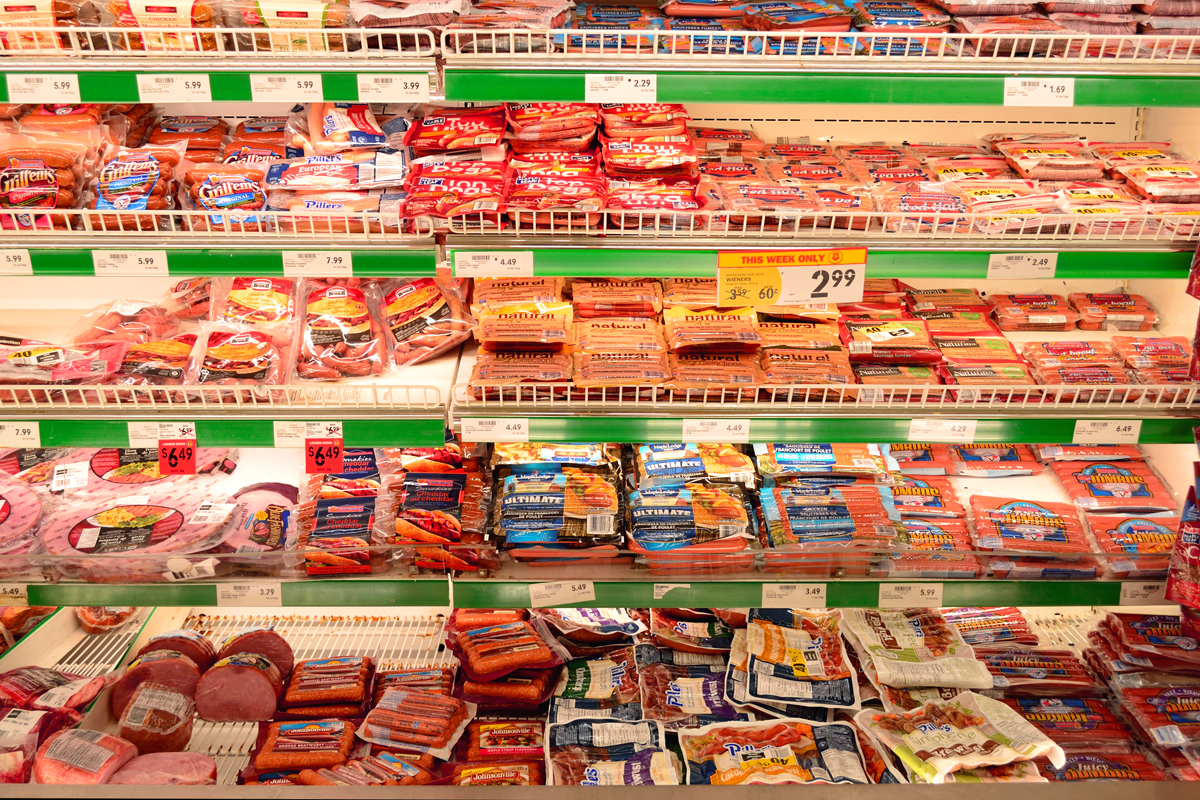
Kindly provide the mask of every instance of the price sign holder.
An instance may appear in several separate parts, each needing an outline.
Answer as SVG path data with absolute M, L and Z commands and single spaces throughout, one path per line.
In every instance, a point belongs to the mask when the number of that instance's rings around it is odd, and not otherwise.
M 1004 81 L 1004 90 L 1003 105 L 1008 106 L 1035 107 L 1073 107 L 1075 96 L 1075 79 L 1071 77 L 1052 78 L 1006 77 Z
M 217 584 L 217 607 L 282 607 L 282 584 L 278 581 L 257 581 L 251 584 Z
M 584 581 L 572 580 L 547 583 L 530 584 L 529 589 L 531 607 L 547 607 L 560 605 L 581 604 L 595 603 L 595 593 L 593 581 Z
M 771 608 L 824 608 L 827 604 L 827 591 L 826 584 L 779 584 L 770 583 L 762 585 L 762 607 Z
M 323 438 L 305 438 L 305 466 L 306 474 L 340 474 L 343 470 L 343 447 L 341 438 L 321 437 Z
M 718 305 L 722 307 L 765 306 L 793 306 L 815 304 L 860 302 L 866 275 L 867 248 L 820 248 L 816 249 L 768 251 L 720 251 L 717 258 Z
M 681 433 L 681 440 L 685 442 L 706 443 L 750 443 L 750 419 L 690 419 L 686 418 L 682 420 Z
M 196 439 L 163 439 L 158 441 L 158 452 L 159 472 L 163 475 L 196 475 Z
M 588 103 L 657 103 L 657 74 L 594 74 L 585 74 L 584 100 Z
M 939 607 L 943 605 L 943 583 L 880 583 L 879 589 L 878 607 L 887 609 L 917 607 Z
M 1 249 L 0 254 L 0 276 L 30 276 L 34 274 L 30 255 L 28 249 Z
M 1142 424 L 1142 420 L 1078 420 L 1075 425 L 1072 437 L 1072 444 L 1102 444 L 1106 445 L 1137 444 Z
M 966 443 L 973 442 L 976 434 L 977 420 L 970 420 L 931 418 L 910 420 L 908 440 L 912 442 L 933 442 Z
M 6 421 L 0 423 L 0 447 L 25 448 L 37 448 L 41 446 L 40 431 L 40 423 L 36 421 Z
M 4 583 L 0 585 L 0 604 L 7 606 L 28 606 L 28 587 L 26 584 Z
M 458 278 L 497 277 L 534 277 L 534 251 L 500 251 L 476 252 L 454 251 L 452 255 L 453 275 Z
M 529 442 L 529 418 L 495 418 L 491 419 L 471 418 L 463 418 L 461 424 L 461 437 L 464 442 Z
M 1053 278 L 1055 274 L 1058 254 L 1054 252 L 1006 254 L 993 254 L 989 256 L 987 274 L 987 279 L 1017 279 L 1036 280 Z
M 348 277 L 353 275 L 353 251 L 282 251 L 283 270 L 285 277 Z

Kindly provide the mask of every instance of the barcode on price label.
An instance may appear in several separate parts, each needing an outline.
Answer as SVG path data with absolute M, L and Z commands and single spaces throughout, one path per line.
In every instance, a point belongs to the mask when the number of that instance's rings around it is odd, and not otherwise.
M 1075 78 L 1046 78 L 1038 79 L 1005 77 L 1004 82 L 1004 90 L 1003 105 L 1008 106 L 1039 107 L 1070 107 L 1074 106 L 1075 88 Z
M 320 102 L 324 99 L 322 75 L 317 73 L 304 74 L 272 75 L 252 74 L 250 78 L 252 98 L 254 102 L 272 101 L 295 102 Z
M 197 509 L 189 520 L 189 524 L 198 525 L 214 525 L 222 523 L 227 519 L 237 506 L 233 504 L 221 504 L 209 502 L 204 502 Z
M 137 81 L 139 97 L 142 103 L 159 102 L 212 102 L 211 88 L 209 74 L 180 75 L 138 74 Z
M 748 443 L 750 439 L 750 419 L 688 419 L 682 420 L 681 441 L 699 443 Z
M 662 600 L 672 589 L 690 589 L 691 584 L 661 584 L 657 583 L 653 585 L 653 598 L 656 600 Z
M 492 419 L 464 418 L 461 424 L 461 440 L 468 442 L 529 442 L 529 420 L 525 418 L 496 418 Z
M 1166 588 L 1166 583 L 1150 583 L 1122 582 L 1121 587 L 1119 604 L 1123 606 L 1128 605 L 1160 605 L 1166 602 L 1165 594 Z
M 652 74 L 627 75 L 623 74 L 585 74 L 585 103 L 604 103 L 657 102 L 657 76 Z
M 139 448 L 158 447 L 159 440 L 170 439 L 196 439 L 196 426 L 194 422 L 185 422 L 131 422 L 127 424 L 127 432 L 129 447 Z
M 0 276 L 33 276 L 33 268 L 28 249 L 2 249 L 0 253 Z
M 16 422 L 0 422 L 0 447 L 23 448 L 37 448 L 41 446 L 40 433 L 40 424 L 36 421 L 20 421 Z
M 126 277 L 169 276 L 168 257 L 165 250 L 121 251 L 109 251 L 93 250 L 92 254 L 94 274 L 101 277 Z
M 509 277 L 534 277 L 534 255 L 532 251 L 465 252 L 452 251 L 452 266 L 454 276 L 460 278 Z
M 281 583 L 277 581 L 258 581 L 252 584 L 217 584 L 217 606 L 222 607 L 282 607 L 282 594 Z
M 357 75 L 359 102 L 427 102 L 430 98 L 430 82 L 428 73 L 382 75 L 362 74 Z
M 596 600 L 593 582 L 589 581 L 560 581 L 556 582 L 532 584 L 529 586 L 531 607 L 546 607 L 560 605 L 592 603 Z
M 934 442 L 969 443 L 974 441 L 977 424 L 977 420 L 958 420 L 934 418 L 911 419 L 908 438 L 909 442 Z
M 349 251 L 282 251 L 283 273 L 288 277 L 348 277 L 353 275 L 353 254 Z
M 88 481 L 88 462 L 76 462 L 74 463 L 56 465 L 54 471 L 51 482 L 51 491 L 56 493 L 74 489 L 86 488 Z
M 987 279 L 1037 279 L 1054 278 L 1057 261 L 1057 253 L 1030 253 L 1028 254 L 994 254 L 989 256 Z
M 1072 437 L 1072 444 L 1103 444 L 1107 445 L 1136 444 L 1139 438 L 1142 420 L 1078 420 L 1075 425 Z
M 822 608 L 827 606 L 827 595 L 826 584 L 763 584 L 762 589 L 761 606 L 768 608 Z
M 937 607 L 943 605 L 943 583 L 880 583 L 879 588 L 879 608 Z

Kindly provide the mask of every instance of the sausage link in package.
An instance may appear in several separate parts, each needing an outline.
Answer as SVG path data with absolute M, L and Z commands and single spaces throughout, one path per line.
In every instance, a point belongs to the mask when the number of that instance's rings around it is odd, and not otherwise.
M 186 382 L 193 370 L 197 337 L 196 333 L 181 333 L 169 338 L 131 345 L 125 352 L 115 373 L 108 377 L 104 383 L 113 386 L 181 386 Z M 184 400 L 189 394 L 183 390 L 167 391 L 133 392 L 133 399 L 151 399 L 165 402 Z M 120 392 L 119 397 L 127 399 L 130 393 Z
M 415 689 L 388 689 L 355 732 L 360 739 L 404 752 L 428 753 L 436 758 L 449 759 L 454 747 L 475 715 L 476 706 L 457 699 Z
M 1086 511 L 1124 512 L 1143 513 L 1174 512 L 1178 506 L 1169 489 L 1146 461 L 1130 461 L 1119 463 L 1088 461 L 1056 461 L 1050 465 L 1078 507 Z
M 753 460 L 738 449 L 735 445 L 702 443 L 698 444 L 663 443 L 659 444 L 646 444 L 638 446 L 636 456 L 637 482 L 640 487 L 645 487 L 703 479 L 740 483 L 751 488 L 755 486 L 755 469 Z
M 975 524 L 974 538 L 978 549 L 1001 551 L 1014 554 L 991 558 L 991 566 L 997 577 L 1008 576 L 1014 579 L 1063 578 L 1078 579 L 1095 578 L 1099 570 L 1095 559 L 1086 555 L 1094 549 L 1088 541 L 1076 507 L 1060 503 L 1038 502 L 974 495 L 970 502 Z
M 93 225 L 103 230 L 125 230 L 156 231 L 169 216 L 162 213 L 175 207 L 176 179 L 185 149 L 183 142 L 170 145 L 149 145 L 138 148 L 117 147 L 105 153 L 103 164 L 99 166 L 94 178 L 93 193 L 89 206 L 99 212 L 93 218 Z M 143 214 L 131 213 L 138 211 L 152 212 Z
M 460 653 L 464 671 L 471 680 L 487 681 L 502 677 L 518 669 L 539 669 L 557 666 L 565 662 L 565 653 L 542 622 L 535 620 L 499 624 L 454 633 L 454 649 Z
M 265 332 L 243 326 L 213 324 L 202 327 L 194 358 L 195 368 L 190 372 L 188 382 L 201 387 L 231 387 L 215 394 L 223 402 L 255 401 L 266 402 L 281 399 L 284 391 L 270 388 L 286 383 L 286 366 L 284 358 L 274 340 Z M 207 399 L 212 399 L 210 392 L 202 395 Z M 232 387 L 247 387 L 248 391 Z
M 581 719 L 548 726 L 546 737 L 547 785 L 621 786 L 679 785 L 679 766 L 675 754 L 667 749 L 662 723 L 653 720 L 631 721 L 616 721 L 601 719 Z
M 364 148 L 377 149 L 386 145 L 387 137 L 367 104 L 351 103 L 318 102 L 309 104 L 306 110 L 293 114 L 286 125 L 292 147 L 302 148 L 306 154 L 331 155 L 348 150 Z
M 732 706 L 724 697 L 726 667 L 723 655 L 699 656 L 650 645 L 638 645 L 635 650 L 637 658 L 642 710 L 646 719 L 660 721 L 668 731 L 676 731 L 682 728 L 692 728 L 719 721 L 745 721 L 749 717 Z
M 1003 765 L 1045 757 L 1058 768 L 1066 763 L 1063 749 L 1002 703 L 972 692 L 964 692 L 951 700 L 943 702 L 932 701 L 917 710 L 902 714 L 882 714 L 867 709 L 856 715 L 855 722 L 876 737 L 882 744 L 895 753 L 908 769 L 920 778 L 930 783 L 946 783 L 951 773 L 992 765 Z
M 749 655 L 747 689 L 748 697 L 758 700 L 856 711 L 860 706 L 858 683 L 841 638 L 838 612 L 823 613 L 792 609 L 752 608 L 748 616 L 747 647 Z
M 257 278 L 241 277 L 229 278 L 219 277 L 213 279 L 212 293 L 213 299 L 209 321 L 240 326 L 248 330 L 260 331 L 270 336 L 276 347 L 285 353 L 290 353 L 297 319 L 296 293 L 298 281 L 290 278 Z
M 332 286 L 306 281 L 301 286 L 300 294 L 304 318 L 301 325 L 296 363 L 296 377 L 306 380 L 331 381 L 354 377 L 379 376 L 388 368 L 388 356 L 383 329 L 376 316 L 377 298 L 373 286 L 364 291 L 353 287 Z
M 496 528 L 508 546 L 539 544 L 556 544 L 560 546 L 590 546 L 598 544 L 618 544 L 620 539 L 616 518 L 620 508 L 617 485 L 613 478 L 572 467 L 549 464 L 532 471 L 523 471 L 505 476 L 497 509 Z
M 686 729 L 679 732 L 680 746 L 687 764 L 687 784 L 692 785 L 815 784 L 866 784 L 870 782 L 863 767 L 863 755 L 853 725 L 842 722 L 824 724 L 787 720 L 770 722 L 716 723 L 696 729 Z
M 385 282 L 381 288 L 382 296 L 381 315 L 393 362 L 397 366 L 416 364 L 443 353 L 470 338 L 474 322 L 466 310 L 464 297 L 465 281 L 439 278 L 419 278 L 411 280 Z
M 843 629 L 847 638 L 858 653 L 863 671 L 873 684 L 902 688 L 934 686 L 974 689 L 990 689 L 993 684 L 992 676 L 983 664 L 976 660 L 974 651 L 963 639 L 960 633 L 935 610 L 915 609 L 893 611 L 869 609 L 847 609 L 842 611 Z

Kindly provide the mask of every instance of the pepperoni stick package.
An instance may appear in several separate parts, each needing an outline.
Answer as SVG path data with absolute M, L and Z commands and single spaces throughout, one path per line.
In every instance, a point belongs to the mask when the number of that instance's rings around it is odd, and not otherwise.
M 546 734 L 547 783 L 551 785 L 601 785 L 610 786 L 677 785 L 679 781 L 679 767 L 675 755 L 667 749 L 664 731 L 660 722 L 650 720 L 634 721 L 616 721 L 597 719 L 580 719 L 560 724 L 550 724 Z
M 330 381 L 354 377 L 379 376 L 388 367 L 388 355 L 382 327 L 377 318 L 375 309 L 377 301 L 372 287 L 365 291 L 352 287 L 319 285 L 306 280 L 301 286 L 300 294 L 304 318 L 301 326 L 296 364 L 296 377 L 307 380 Z
M 679 652 L 701 655 L 718 655 L 730 652 L 734 632 L 718 619 L 706 613 L 700 614 L 690 609 L 651 609 L 650 637 L 655 643 Z
M 873 684 L 902 688 L 907 687 L 936 686 L 976 689 L 992 688 L 992 677 L 984 665 L 977 661 L 973 649 L 967 645 L 957 630 L 935 611 L 926 609 L 891 611 L 867 609 L 847 609 L 842 612 L 843 628 L 848 640 L 858 653 L 863 670 Z
M 637 666 L 633 647 L 625 647 L 596 657 L 575 659 L 565 664 L 551 699 L 547 719 L 549 723 L 563 722 L 584 717 L 598 718 L 613 716 L 616 709 L 640 698 Z
M 931 701 L 917 710 L 902 714 L 881 714 L 867 709 L 856 715 L 855 722 L 870 731 L 884 746 L 893 751 L 912 772 L 930 783 L 944 783 L 951 773 L 964 769 L 1026 761 L 1043 756 L 1060 768 L 1066 762 L 1063 749 L 1002 703 L 972 692 L 964 692 L 951 700 L 943 702 Z
M 860 705 L 857 681 L 841 639 L 838 613 L 817 613 L 794 609 L 752 608 L 748 616 L 747 649 L 749 654 L 747 692 L 750 697 L 761 700 L 857 711 Z
M 770 722 L 716 723 L 695 729 L 686 729 L 679 732 L 680 744 L 687 766 L 687 784 L 692 785 L 813 784 L 869 784 L 863 765 L 863 756 L 853 725 L 842 722 L 824 724 L 784 720 Z
M 1171 512 L 1178 508 L 1170 490 L 1145 461 L 1132 461 L 1117 463 L 1055 461 L 1051 466 L 1066 490 L 1080 508 L 1089 511 L 1123 511 L 1137 513 Z

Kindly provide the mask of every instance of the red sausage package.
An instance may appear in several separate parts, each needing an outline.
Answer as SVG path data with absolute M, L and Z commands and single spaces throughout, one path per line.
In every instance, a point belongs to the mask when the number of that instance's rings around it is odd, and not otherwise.
M 354 287 L 332 286 L 307 281 L 301 285 L 302 320 L 296 363 L 296 376 L 305 380 L 332 381 L 353 377 L 379 376 L 389 366 L 384 332 L 375 312 L 377 301 L 374 289 L 370 287 L 365 291 Z
M 401 366 L 419 363 L 449 350 L 469 338 L 474 322 L 465 307 L 465 281 L 439 278 L 419 278 L 414 280 L 391 281 L 384 283 L 380 290 L 382 294 L 381 314 L 383 325 L 394 363 Z
M 1116 463 L 1096 462 L 1056 462 L 1050 465 L 1076 505 L 1087 511 L 1122 511 L 1140 513 L 1173 512 L 1178 505 L 1169 489 L 1145 461 L 1132 461 Z
M 851 361 L 891 364 L 936 364 L 942 360 L 942 354 L 934 344 L 926 322 L 922 320 L 901 319 L 885 321 L 864 320 L 860 321 L 843 319 L 839 323 L 842 342 L 848 348 Z
M 955 626 L 967 643 L 976 646 L 988 646 L 1011 643 L 1026 645 L 1040 645 L 1039 636 L 1029 628 L 1029 624 L 1024 615 L 1019 609 L 1012 607 L 983 608 L 964 607 L 953 609 L 944 609 L 942 613 L 946 620 Z
M 565 653 L 549 633 L 543 622 L 535 619 L 531 622 L 517 621 L 456 632 L 451 640 L 455 649 L 462 654 L 463 670 L 471 680 L 486 681 L 501 677 L 518 669 L 539 669 L 557 666 L 565 662 Z
M 283 392 L 263 388 L 286 383 L 286 367 L 284 358 L 273 339 L 265 332 L 232 325 L 214 325 L 205 327 L 201 333 L 192 371 L 189 376 L 189 382 L 202 387 L 249 387 L 249 391 L 233 388 L 218 393 L 217 398 L 228 401 L 267 401 L 281 397 Z M 212 399 L 212 393 L 205 392 L 205 399 Z
M 954 465 L 953 474 L 968 477 L 1002 477 L 1016 475 L 1034 475 L 1043 472 L 1044 466 L 1037 459 L 1029 446 L 1022 444 L 974 444 L 970 445 L 952 445 L 950 450 Z
M 282 351 L 290 351 L 297 317 L 296 292 L 298 281 L 288 278 L 218 278 L 213 279 L 213 301 L 209 321 L 239 325 L 268 333 Z
M 1130 515 L 1089 514 L 1086 520 L 1100 551 L 1112 555 L 1106 562 L 1112 577 L 1120 579 L 1166 579 L 1171 551 L 1179 534 L 1181 519 L 1177 517 L 1142 517 Z
M 1090 671 L 1072 650 L 1008 645 L 977 650 L 977 656 L 993 675 L 993 688 L 1008 697 L 1083 696 L 1099 696 L 1105 694 L 1106 688 Z
M 178 331 L 177 323 L 165 308 L 153 303 L 135 300 L 117 300 L 96 307 L 81 317 L 67 333 L 67 343 L 80 350 L 93 351 L 119 344 L 140 344 L 170 337 Z
M 169 338 L 133 345 L 126 350 L 116 372 L 107 379 L 106 383 L 113 386 L 182 386 L 191 368 L 198 338 L 195 333 L 181 333 Z M 173 391 L 151 392 L 142 396 L 163 401 L 184 399 L 188 394 L 181 390 Z
M 1018 579 L 1059 578 L 1095 578 L 1099 570 L 1095 559 L 1085 555 L 1092 551 L 1076 508 L 1066 504 L 1029 501 L 973 495 L 970 502 L 975 521 L 974 539 L 979 549 L 1000 551 L 1016 554 L 993 558 L 991 564 L 994 575 Z
M 1078 326 L 1080 330 L 1103 330 L 1109 326 L 1122 331 L 1149 331 L 1158 323 L 1158 314 L 1144 297 L 1120 292 L 1108 293 L 1072 293 L 1067 298 L 1080 315 Z
M 429 753 L 436 758 L 449 759 L 454 747 L 475 714 L 476 706 L 457 699 L 419 690 L 394 688 L 387 690 L 355 732 L 360 739 L 406 752 Z
M 1041 330 L 1050 331 L 1073 331 L 1080 317 L 1079 312 L 1072 308 L 1062 296 L 1049 294 L 992 294 L 988 300 L 1001 331 Z

